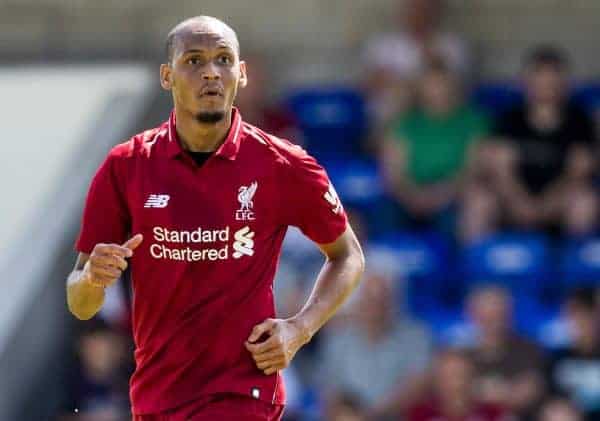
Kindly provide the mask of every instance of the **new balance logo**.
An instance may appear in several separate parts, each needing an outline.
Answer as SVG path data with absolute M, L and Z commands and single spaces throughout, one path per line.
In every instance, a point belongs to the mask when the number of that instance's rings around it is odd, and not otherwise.
M 234 250 L 233 257 L 238 259 L 245 255 L 252 256 L 254 253 L 253 246 L 254 248 L 254 242 L 253 238 L 256 233 L 250 231 L 250 227 L 246 226 L 234 233 L 234 239 L 233 248 Z
M 151 194 L 148 198 L 144 205 L 144 208 L 165 208 L 167 205 L 170 198 L 170 196 L 165 194 Z

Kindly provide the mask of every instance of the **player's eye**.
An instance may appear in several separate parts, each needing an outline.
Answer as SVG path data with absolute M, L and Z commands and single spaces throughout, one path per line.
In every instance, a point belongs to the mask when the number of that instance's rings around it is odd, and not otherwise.
M 186 62 L 189 64 L 194 65 L 200 64 L 200 59 L 197 57 L 189 57 Z
M 232 63 L 232 58 L 228 55 L 221 55 L 218 57 L 218 61 L 221 65 L 222 64 L 228 65 Z

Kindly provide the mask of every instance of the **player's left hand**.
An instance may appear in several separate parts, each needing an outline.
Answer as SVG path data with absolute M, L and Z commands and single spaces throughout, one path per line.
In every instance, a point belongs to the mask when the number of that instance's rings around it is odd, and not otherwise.
M 287 367 L 291 362 L 298 350 L 309 341 L 308 335 L 299 325 L 294 319 L 266 319 L 265 321 L 255 326 L 252 331 L 245 345 L 248 350 L 252 355 L 257 367 L 267 375 L 270 375 Z M 256 343 L 263 335 L 268 336 L 268 338 L 262 342 Z

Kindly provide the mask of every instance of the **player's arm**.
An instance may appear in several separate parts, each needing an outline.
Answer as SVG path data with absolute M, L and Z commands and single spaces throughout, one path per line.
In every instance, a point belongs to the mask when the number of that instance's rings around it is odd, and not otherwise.
M 307 341 L 334 315 L 356 287 L 364 270 L 364 257 L 359 242 L 349 224 L 346 230 L 335 242 L 318 246 L 326 257 L 326 261 L 318 277 L 312 292 L 307 302 L 300 312 L 292 318 L 305 334 Z
M 251 352 L 258 368 L 268 375 L 287 367 L 298 350 L 305 344 L 309 342 L 314 335 L 336 312 L 356 287 L 364 270 L 364 257 L 358 241 L 349 224 L 346 231 L 333 243 L 318 245 L 326 257 L 326 261 L 319 275 L 310 297 L 298 314 L 288 319 L 268 319 L 254 328 L 246 344 L 247 349 Z M 254 343 L 265 333 L 269 334 L 269 338 L 265 341 L 258 344 Z
M 104 291 L 106 287 L 112 285 L 121 275 L 128 265 L 126 258 L 131 257 L 135 248 L 142 242 L 142 235 L 138 234 L 130 239 L 124 245 L 112 244 L 96 244 L 91 254 L 79 253 L 75 266 L 67 280 L 67 302 L 70 312 L 79 319 L 87 320 L 93 317 L 102 307 L 104 300 Z

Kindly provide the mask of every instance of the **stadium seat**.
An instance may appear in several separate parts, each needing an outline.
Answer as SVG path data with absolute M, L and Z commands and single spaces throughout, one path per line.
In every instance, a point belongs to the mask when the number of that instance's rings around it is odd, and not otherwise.
M 565 244 L 562 255 L 560 265 L 560 272 L 564 285 L 565 289 L 573 286 L 594 285 L 600 285 L 600 237 L 591 238 L 569 241 Z
M 543 235 L 534 233 L 502 233 L 487 238 L 462 250 L 461 269 L 467 284 L 470 288 L 483 284 L 493 283 L 504 287 L 511 291 L 514 301 L 514 322 L 518 331 L 532 338 L 539 338 L 541 328 L 556 317 L 557 307 L 555 299 L 556 279 L 556 272 L 552 266 L 553 259 L 547 240 Z
M 600 111 L 600 82 L 584 83 L 577 86 L 573 92 L 572 101 L 587 110 L 590 114 L 597 115 Z
M 533 292 L 539 291 L 550 272 L 547 266 L 549 253 L 544 236 L 537 234 L 517 234 L 505 233 L 492 236 L 465 248 L 462 253 L 461 264 L 462 271 L 468 284 L 476 284 L 482 282 L 499 282 L 516 291 Z
M 521 87 L 515 81 L 488 81 L 477 86 L 472 90 L 470 99 L 475 104 L 487 111 L 493 116 L 497 116 L 501 114 L 524 100 L 524 93 Z M 571 98 L 572 102 L 582 107 L 592 114 L 597 114 L 600 110 L 600 82 L 578 83 L 573 90 Z
M 513 328 L 520 334 L 540 343 L 549 348 L 556 347 L 565 343 L 565 333 L 564 324 L 559 317 L 559 310 L 557 306 L 551 307 L 543 305 L 536 297 L 522 293 L 518 293 L 514 296 L 513 315 Z M 453 310 L 442 310 L 428 314 L 428 322 L 438 343 L 448 346 L 470 346 L 475 339 L 476 329 L 464 313 L 464 308 L 458 308 Z
M 368 264 L 376 271 L 381 270 L 388 271 L 405 286 L 398 291 L 403 304 L 408 306 L 408 310 L 416 316 L 426 318 L 429 313 L 437 311 L 445 305 L 443 289 L 445 282 L 451 278 L 450 251 L 449 245 L 443 237 L 435 233 L 416 233 L 396 232 L 379 237 L 369 244 L 367 255 Z
M 515 82 L 507 81 L 498 81 L 496 82 L 485 82 L 474 88 L 471 94 L 471 102 L 487 111 L 491 116 L 495 117 L 515 106 L 524 100 L 522 90 Z
M 294 91 L 288 98 L 289 107 L 295 115 L 306 141 L 306 146 L 310 153 L 321 159 L 329 157 L 352 156 L 356 155 L 360 149 L 360 143 L 367 130 L 367 121 L 364 101 L 360 93 L 349 87 L 331 87 L 311 87 Z
M 343 203 L 348 206 L 357 207 L 361 209 L 367 209 L 380 199 L 383 194 L 383 187 L 377 166 L 375 162 L 363 159 L 356 159 L 345 161 L 339 160 L 325 161 L 323 164 L 327 171 Z

